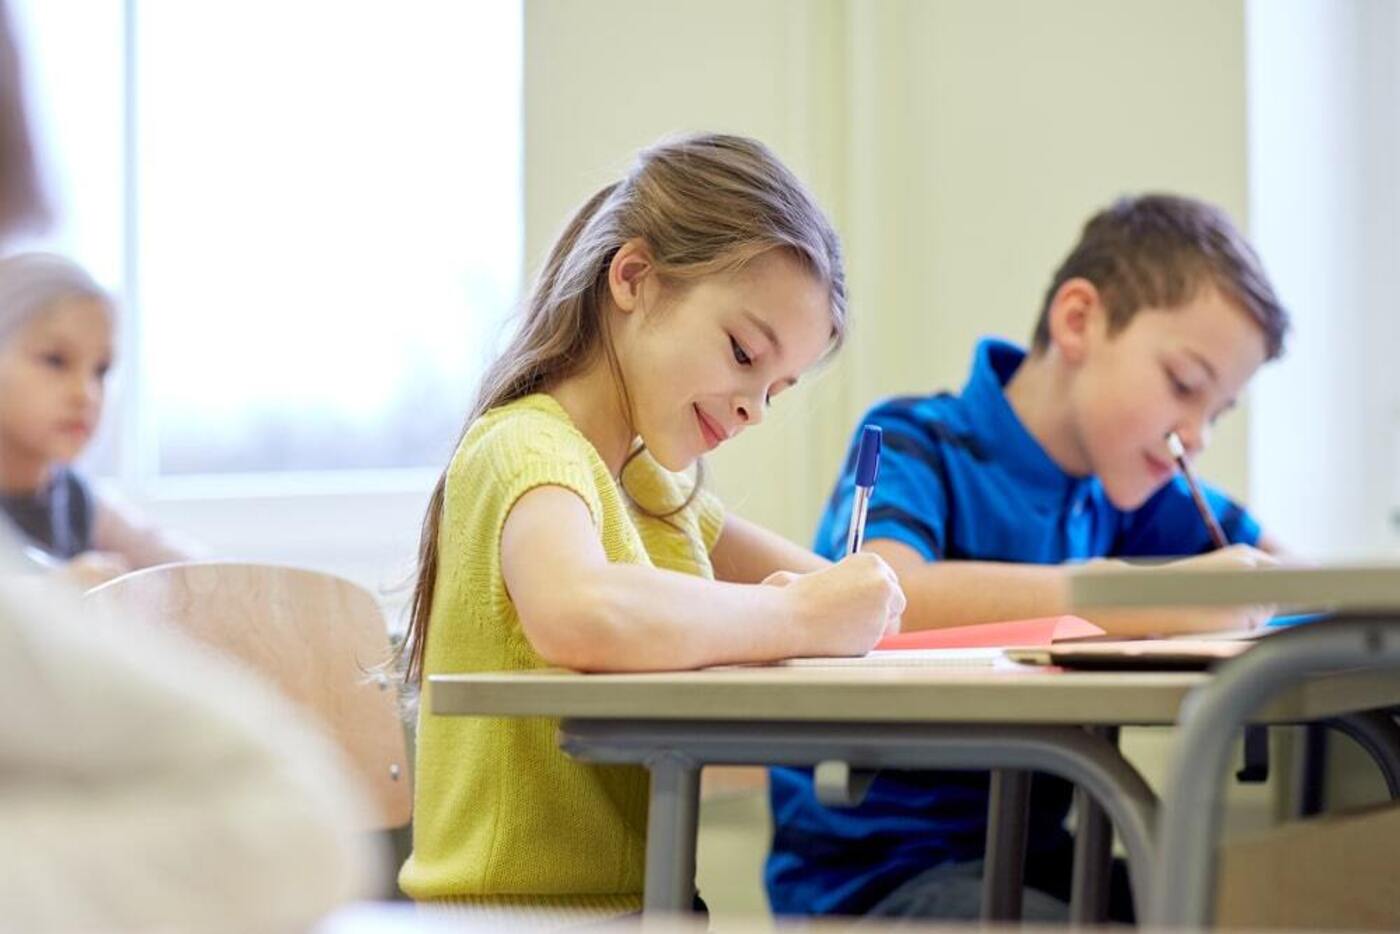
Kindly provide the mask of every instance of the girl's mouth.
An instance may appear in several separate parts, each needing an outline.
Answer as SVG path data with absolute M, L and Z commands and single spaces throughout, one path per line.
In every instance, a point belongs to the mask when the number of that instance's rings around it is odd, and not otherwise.
M 697 404 L 693 405 L 703 440 L 706 445 L 706 450 L 712 450 L 719 446 L 727 437 L 719 427 L 710 419 L 704 413 Z

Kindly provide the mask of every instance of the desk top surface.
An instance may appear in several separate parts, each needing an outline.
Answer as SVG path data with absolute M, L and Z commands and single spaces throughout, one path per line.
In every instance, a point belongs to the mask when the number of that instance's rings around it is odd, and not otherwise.
M 558 670 L 430 676 L 427 690 L 429 709 L 440 715 L 541 716 L 582 719 L 637 720 L 783 721 L 1152 725 L 1175 723 L 1187 692 L 1207 681 L 1207 674 L 1184 672 L 1074 672 L 1008 665 L 971 667 L 739 667 L 683 672 L 631 674 L 581 674 Z M 1255 719 L 1263 723 L 1311 720 L 1360 709 L 1400 705 L 1400 676 L 1351 672 L 1313 679 L 1278 696 Z
M 1365 564 L 1338 564 L 1306 568 L 1290 567 L 1226 570 L 1179 570 L 1169 566 L 1153 568 L 1087 567 L 1070 575 L 1070 601 L 1073 608 L 1116 606 L 1135 607 L 1269 605 L 1381 615 L 1392 614 L 1400 620 L 1400 562 Z

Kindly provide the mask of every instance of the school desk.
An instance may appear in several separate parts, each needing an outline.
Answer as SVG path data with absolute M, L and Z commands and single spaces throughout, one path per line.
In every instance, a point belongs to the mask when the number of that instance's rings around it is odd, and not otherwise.
M 863 770 L 887 768 L 993 770 L 993 801 L 984 886 L 983 916 L 1006 919 L 1019 913 L 1029 771 L 1044 771 L 1067 779 L 1106 812 L 1125 847 L 1139 915 L 1144 917 L 1155 858 L 1156 797 L 1107 733 L 1119 726 L 1174 725 L 1189 694 L 1211 680 L 1205 673 L 1113 672 L 1079 673 L 1008 665 L 921 666 L 743 667 L 674 673 L 586 675 L 556 670 L 430 676 L 426 701 L 435 715 L 560 717 L 560 745 L 582 761 L 644 765 L 651 774 L 644 904 L 646 911 L 679 911 L 689 906 L 693 892 L 699 771 L 705 764 L 818 766 L 820 792 L 826 800 L 859 797 Z M 1320 720 L 1400 704 L 1400 686 L 1394 679 L 1346 673 L 1313 678 L 1284 690 L 1252 712 L 1250 723 L 1290 723 Z M 1101 832 L 1095 845 L 1101 852 L 1076 863 L 1072 914 L 1093 917 L 1093 900 L 1102 899 L 1108 836 Z
M 1376 679 L 1377 700 L 1390 690 L 1400 689 L 1400 564 L 1214 571 L 1129 570 L 1104 573 L 1086 570 L 1071 579 L 1071 603 L 1077 608 L 1274 604 L 1329 611 L 1333 618 L 1274 633 L 1244 654 L 1222 666 L 1186 703 L 1180 717 L 1180 735 L 1164 787 L 1159 840 L 1146 924 L 1166 928 L 1207 926 L 1214 907 L 1215 845 L 1224 794 L 1222 780 L 1234 735 L 1277 699 L 1306 688 L 1319 672 L 1348 671 L 1348 677 Z M 1400 733 L 1392 705 L 1368 704 L 1351 709 L 1366 712 L 1346 719 L 1347 730 L 1378 763 L 1393 798 L 1400 797 Z

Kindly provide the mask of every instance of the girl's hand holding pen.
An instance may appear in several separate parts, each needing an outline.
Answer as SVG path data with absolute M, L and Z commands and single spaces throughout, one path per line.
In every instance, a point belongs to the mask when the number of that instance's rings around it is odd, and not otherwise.
M 882 558 L 872 553 L 863 552 L 848 556 L 830 567 L 806 574 L 778 571 L 766 578 L 762 586 L 783 587 L 790 598 L 790 617 L 796 650 L 793 654 L 819 656 L 864 655 L 883 635 L 897 633 L 906 601 L 894 572 Z

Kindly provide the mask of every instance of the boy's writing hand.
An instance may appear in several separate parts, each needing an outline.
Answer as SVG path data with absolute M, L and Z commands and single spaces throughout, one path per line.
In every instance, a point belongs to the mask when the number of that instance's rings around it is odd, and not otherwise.
M 1146 636 L 1217 632 L 1251 631 L 1263 627 L 1278 609 L 1274 606 L 1257 606 L 1191 607 L 1112 611 L 1094 615 L 1093 620 L 1112 635 L 1133 636 Z M 1186 570 L 1234 570 L 1277 566 L 1281 563 L 1275 557 L 1249 545 L 1233 545 L 1225 548 L 1157 566 L 1163 571 Z M 1117 561 L 1106 561 L 1105 565 L 1125 565 Z
M 796 623 L 796 652 L 805 655 L 838 656 L 864 654 L 885 634 L 899 631 L 900 617 L 905 607 L 905 598 L 892 569 L 879 555 L 863 552 L 845 558 L 827 569 L 801 575 L 779 570 L 764 580 L 764 585 L 786 588 L 792 602 L 792 617 Z
M 1208 570 L 1212 569 L 1229 570 L 1248 568 L 1277 567 L 1282 562 L 1276 557 L 1249 545 L 1237 544 L 1228 547 L 1172 562 L 1168 566 L 1178 569 L 1197 570 Z
M 1188 570 L 1235 570 L 1278 566 L 1281 562 L 1277 558 L 1251 546 L 1240 544 L 1170 563 L 1169 567 Z M 1231 630 L 1253 630 L 1263 627 L 1276 612 L 1278 607 L 1270 605 L 1213 608 L 1203 608 L 1205 612 L 1196 614 L 1207 618 L 1214 613 L 1218 620 L 1204 620 L 1210 625 L 1194 626 L 1188 631 Z

